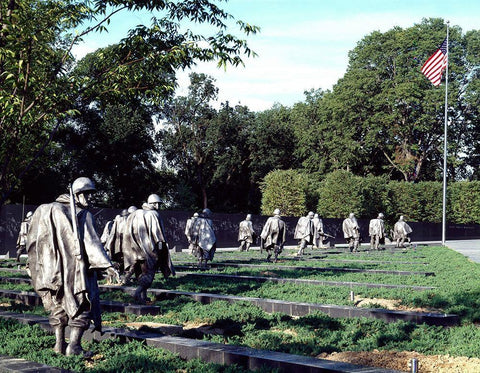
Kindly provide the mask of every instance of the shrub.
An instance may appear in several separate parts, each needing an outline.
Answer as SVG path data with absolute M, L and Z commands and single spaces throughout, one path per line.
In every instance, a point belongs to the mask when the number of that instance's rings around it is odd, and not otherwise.
M 283 216 L 298 216 L 305 215 L 308 209 L 307 202 L 311 197 L 312 184 L 315 182 L 306 175 L 296 170 L 275 170 L 266 175 L 262 184 L 261 183 L 262 197 L 261 213 L 265 215 L 271 215 L 275 208 L 279 208 Z

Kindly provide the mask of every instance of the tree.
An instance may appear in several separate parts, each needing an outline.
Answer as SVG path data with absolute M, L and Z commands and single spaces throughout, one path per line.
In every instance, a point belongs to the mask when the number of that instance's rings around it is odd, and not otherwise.
M 258 212 L 259 206 L 258 201 L 254 199 L 256 185 L 252 184 L 249 171 L 250 165 L 250 151 L 249 144 L 255 120 L 255 115 L 247 107 L 238 105 L 232 108 L 228 102 L 221 105 L 214 120 L 209 128 L 209 138 L 213 140 L 214 150 L 214 172 L 211 183 L 211 189 L 215 192 L 211 196 L 211 205 L 214 209 L 227 212 Z
M 175 90 L 175 69 L 189 67 L 197 61 L 217 61 L 220 66 L 243 64 L 242 56 L 254 53 L 248 48 L 246 41 L 226 32 L 227 24 L 234 17 L 207 0 L 153 1 L 149 2 L 133 0 L 62 1 L 46 0 L 12 0 L 0 3 L 0 131 L 0 166 L 1 206 L 36 161 L 45 153 L 55 133 L 68 117 L 75 113 L 75 103 L 82 100 L 91 102 L 99 100 L 100 96 L 107 97 L 142 94 L 144 99 L 159 103 Z M 72 47 L 80 42 L 85 34 L 107 30 L 112 15 L 121 11 L 134 11 L 138 10 L 157 11 L 161 18 L 153 18 L 151 27 L 138 26 L 116 45 L 90 57 L 95 59 L 95 64 L 87 64 L 89 71 L 74 68 L 75 62 L 71 53 Z M 177 23 L 183 20 L 209 25 L 215 32 L 209 35 L 195 33 L 190 30 L 181 31 Z M 237 20 L 241 31 L 248 34 L 257 32 L 259 28 Z M 91 20 L 95 21 L 75 35 L 73 31 L 81 28 L 84 23 Z
M 251 155 L 250 170 L 253 183 L 258 183 L 270 172 L 276 169 L 284 169 L 297 168 L 298 164 L 294 156 L 295 146 L 295 136 L 293 128 L 290 121 L 290 108 L 277 104 L 270 109 L 257 114 L 251 137 L 249 142 Z
M 194 185 L 199 187 L 201 199 L 201 205 L 205 209 L 208 205 L 207 188 L 212 178 L 214 171 L 214 139 L 210 138 L 210 129 L 217 112 L 210 106 L 210 102 L 216 99 L 219 90 L 214 84 L 214 79 L 204 74 L 191 73 L 190 78 L 189 95 L 185 97 L 177 97 L 173 99 L 163 107 L 164 129 L 159 132 L 160 148 L 169 165 L 179 173 L 181 179 L 190 183 L 194 180 Z
M 332 92 L 308 94 L 306 103 L 295 106 L 294 111 L 302 114 L 304 123 L 300 128 L 308 129 L 300 140 L 301 147 L 297 151 L 305 167 L 312 171 L 326 172 L 336 169 L 346 169 L 361 175 L 390 173 L 393 178 L 412 181 L 437 179 L 441 174 L 445 87 L 435 88 L 420 72 L 421 65 L 436 49 L 446 36 L 446 27 L 442 19 L 428 19 L 408 29 L 396 27 L 384 33 L 376 31 L 364 37 L 349 54 L 349 65 L 346 73 L 333 88 Z M 465 162 L 461 158 L 472 150 L 467 147 L 472 130 L 478 123 L 477 109 L 478 95 L 477 71 L 479 50 L 478 33 L 474 32 L 462 36 L 460 27 L 454 26 L 450 30 L 449 97 L 449 154 L 450 174 L 460 167 L 465 175 Z M 320 155 L 309 153 L 309 149 L 315 149 Z

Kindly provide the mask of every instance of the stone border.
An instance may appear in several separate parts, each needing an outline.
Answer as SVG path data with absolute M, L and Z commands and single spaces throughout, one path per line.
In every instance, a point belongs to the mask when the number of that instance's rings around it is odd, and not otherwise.
M 362 308 L 350 306 L 345 306 L 287 301 L 263 298 L 233 296 L 227 295 L 158 289 L 152 288 L 148 290 L 157 300 L 170 299 L 180 296 L 186 296 L 205 304 L 218 300 L 230 302 L 249 302 L 270 313 L 278 312 L 293 316 L 304 316 L 317 311 L 322 312 L 333 318 L 340 317 L 354 318 L 362 317 L 382 319 L 386 322 L 407 321 L 413 322 L 418 324 L 423 323 L 440 326 L 454 326 L 460 323 L 459 315 L 448 314 L 390 310 L 373 308 Z M 135 305 L 109 301 L 101 301 L 102 308 L 111 312 L 124 312 L 138 314 L 157 314 L 160 307 Z M 32 306 L 42 305 L 41 298 L 34 292 L 7 290 L 0 289 L 0 295 L 8 298 L 17 300 Z M 116 285 L 100 285 L 100 291 L 112 291 L 119 290 L 133 294 L 136 288 Z
M 407 321 L 413 322 L 418 324 L 425 323 L 429 325 L 446 326 L 454 326 L 460 324 L 460 316 L 453 314 L 431 313 L 407 311 L 401 311 L 372 308 L 368 308 L 299 302 L 287 301 L 263 298 L 233 296 L 229 295 L 213 294 L 160 289 L 151 288 L 149 291 L 157 300 L 170 299 L 180 296 L 186 296 L 205 304 L 220 300 L 226 301 L 231 303 L 236 302 L 249 302 L 261 308 L 268 313 L 280 312 L 292 316 L 304 316 L 317 311 L 322 312 L 333 318 L 341 317 L 352 318 L 363 317 L 380 319 L 386 322 Z M 135 291 L 135 287 L 130 287 L 111 285 L 100 285 L 100 291 L 107 291 L 122 290 L 131 294 Z M 128 308 L 149 307 L 156 307 L 154 306 L 137 306 L 129 305 Z M 112 302 L 107 302 L 113 306 L 118 305 L 118 303 Z M 102 306 L 107 304 L 103 301 Z
M 331 281 L 327 281 L 307 279 L 281 278 L 273 277 L 252 276 L 242 275 L 211 274 L 209 273 L 184 272 L 176 272 L 176 277 L 189 276 L 207 277 L 225 279 L 230 279 L 251 280 L 263 282 L 270 281 L 280 283 L 289 283 L 305 284 L 327 286 L 347 286 L 351 288 L 358 286 L 364 286 L 368 288 L 390 288 L 394 289 L 398 288 L 402 289 L 404 288 L 418 291 L 431 290 L 435 289 L 435 287 L 425 286 L 406 285 L 396 284 L 387 284 L 367 283 L 353 282 Z M 31 284 L 31 280 L 26 278 L 19 278 L 1 277 L 0 275 L 0 283 L 27 284 Z
M 305 279 L 270 277 L 239 275 L 216 274 L 189 272 L 176 272 L 176 276 L 194 276 L 227 279 L 252 280 L 262 282 L 266 282 L 268 281 L 280 283 L 289 283 L 304 284 L 328 286 L 347 286 L 351 288 L 357 286 L 364 286 L 368 288 L 405 288 L 418 291 L 431 290 L 435 289 L 435 287 L 425 286 L 403 285 L 368 283 L 350 282 L 334 281 L 328 281 Z M 2 281 L 1 276 L 0 281 Z
M 344 272 L 388 274 L 397 275 L 419 275 L 427 277 L 430 276 L 435 276 L 434 272 L 399 271 L 393 270 L 385 270 L 363 269 L 354 268 L 332 267 L 313 267 L 295 266 L 267 264 L 252 264 L 232 263 L 217 262 L 208 264 L 212 268 L 230 267 L 237 268 L 258 268 L 265 267 L 278 269 L 301 270 L 324 272 L 332 271 L 333 272 Z M 178 262 L 173 262 L 175 268 L 184 270 L 201 269 L 196 265 L 183 265 Z
M 48 373 L 52 372 L 67 373 L 72 372 L 69 370 L 63 369 L 50 366 L 43 364 L 5 355 L 0 355 L 0 373 L 12 373 L 16 372 L 27 373 Z
M 390 310 L 374 308 L 361 308 L 357 307 L 287 301 L 263 298 L 191 292 L 171 290 L 150 288 L 149 293 L 154 295 L 156 300 L 171 299 L 180 296 L 186 296 L 205 304 L 218 300 L 230 302 L 249 302 L 270 313 L 278 312 L 293 316 L 304 316 L 317 311 L 322 312 L 331 317 L 344 317 L 351 318 L 362 317 L 382 319 L 386 322 L 407 321 L 413 322 L 418 324 L 423 323 L 440 326 L 452 326 L 460 324 L 460 316 L 453 314 L 448 314 Z M 101 301 L 102 307 L 111 312 L 125 312 L 137 314 L 157 314 L 159 307 L 154 306 L 126 305 L 122 303 L 109 301 Z M 34 292 L 7 290 L 0 289 L 0 295 L 12 299 L 18 300 L 29 305 L 37 306 L 42 304 L 39 296 Z M 100 291 L 111 291 L 120 290 L 132 294 L 136 291 L 134 287 L 111 285 L 100 285 Z
M 147 345 L 167 350 L 177 354 L 184 359 L 198 358 L 204 361 L 214 363 L 226 365 L 236 364 L 252 370 L 260 369 L 265 366 L 278 369 L 283 372 L 302 373 L 339 372 L 385 373 L 401 373 L 398 371 L 364 366 L 304 356 L 231 345 L 227 345 L 211 342 L 178 337 L 168 336 L 156 333 L 150 333 L 117 328 L 104 328 L 103 334 L 97 332 L 84 334 L 84 338 L 89 340 L 118 339 L 122 344 L 134 340 L 143 340 Z M 46 318 L 24 316 L 17 319 L 18 314 L 4 312 L 0 312 L 0 317 L 14 319 L 29 325 L 39 323 L 46 331 L 53 332 Z

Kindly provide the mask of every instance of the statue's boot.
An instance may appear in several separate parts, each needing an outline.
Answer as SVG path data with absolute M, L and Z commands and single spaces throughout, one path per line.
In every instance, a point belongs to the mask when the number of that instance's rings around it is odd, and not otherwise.
M 56 344 L 55 342 L 54 350 L 56 353 L 64 355 L 66 351 L 66 347 L 67 347 L 65 340 L 65 327 L 60 325 L 54 327 L 54 331 L 56 339 Z
M 91 351 L 85 351 L 81 346 L 81 340 L 84 332 L 84 328 L 75 327 L 71 327 L 69 342 L 68 346 L 66 348 L 66 356 L 77 355 L 82 355 L 85 357 L 90 357 L 93 355 Z
M 134 294 L 134 297 L 135 301 L 141 304 L 145 304 L 146 302 L 146 289 L 142 286 L 138 286 Z
M 272 254 L 269 252 L 266 259 L 267 262 L 270 262 L 270 257 L 271 259 Z

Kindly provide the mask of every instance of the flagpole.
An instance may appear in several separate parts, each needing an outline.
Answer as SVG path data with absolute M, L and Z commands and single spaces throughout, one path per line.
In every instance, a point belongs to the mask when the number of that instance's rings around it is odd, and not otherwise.
M 448 53 L 449 37 L 449 21 L 446 22 L 447 26 L 446 46 L 447 52 L 446 68 L 445 81 L 445 103 L 444 126 L 444 150 L 443 173 L 443 184 L 442 217 L 442 245 L 445 246 L 446 242 L 446 207 L 447 185 L 447 144 L 448 110 L 448 61 L 449 57 Z

